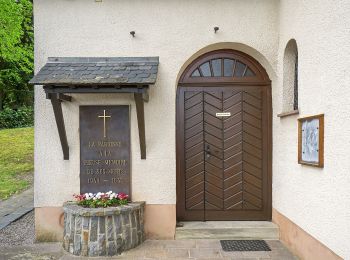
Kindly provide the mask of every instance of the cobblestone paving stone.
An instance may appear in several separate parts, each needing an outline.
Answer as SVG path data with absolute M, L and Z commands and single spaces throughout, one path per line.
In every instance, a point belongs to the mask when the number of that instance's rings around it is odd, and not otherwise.
M 224 252 L 221 248 L 219 240 L 147 240 L 136 248 L 126 252 L 119 256 L 105 258 L 108 259 L 145 259 L 187 259 L 218 259 L 269 260 L 294 260 L 298 259 L 279 241 L 273 240 L 267 242 L 272 250 L 267 252 Z M 86 258 L 73 256 L 63 251 L 61 243 L 41 243 L 30 246 L 14 247 L 6 247 L 0 248 L 0 260 L 35 259 L 41 260 L 54 259 L 63 260 L 98 259 L 106 259 L 102 257 Z

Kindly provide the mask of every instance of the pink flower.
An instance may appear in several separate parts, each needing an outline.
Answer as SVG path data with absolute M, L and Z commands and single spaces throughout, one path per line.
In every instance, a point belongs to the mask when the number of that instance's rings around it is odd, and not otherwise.
M 75 194 L 73 195 L 76 200 L 80 201 L 85 199 L 85 195 L 83 194 Z
M 117 198 L 121 200 L 126 200 L 129 196 L 127 194 L 123 193 L 118 193 L 118 194 Z

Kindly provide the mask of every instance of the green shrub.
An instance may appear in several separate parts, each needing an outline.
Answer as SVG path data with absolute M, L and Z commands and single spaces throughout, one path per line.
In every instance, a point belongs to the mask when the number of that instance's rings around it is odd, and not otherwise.
M 0 112 L 0 129 L 7 128 L 11 128 L 26 127 L 33 126 L 34 122 L 34 112 L 32 107 L 31 107 L 24 106 L 17 109 L 5 108 L 1 111 Z

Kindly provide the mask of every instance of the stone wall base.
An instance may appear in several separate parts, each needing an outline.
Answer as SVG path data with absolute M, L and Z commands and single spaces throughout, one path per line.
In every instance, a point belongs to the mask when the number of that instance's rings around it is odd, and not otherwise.
M 145 209 L 145 230 L 146 238 L 153 239 L 174 239 L 176 223 L 176 204 L 146 204 Z M 36 241 L 41 242 L 56 242 L 63 241 L 63 235 L 64 215 L 62 207 L 35 207 L 35 231 Z
M 170 240 L 175 238 L 176 220 L 176 204 L 150 204 L 146 205 L 145 212 L 145 228 L 146 238 L 151 239 L 168 239 Z
M 304 260 L 341 260 L 342 258 L 337 255 L 331 250 L 319 241 L 306 232 L 286 217 L 277 211 L 278 210 L 273 209 L 272 216 L 272 221 L 278 225 L 280 229 L 280 239 L 293 253 L 299 257 Z
M 35 238 L 37 242 L 53 242 L 62 241 L 63 239 L 64 212 L 62 207 L 39 207 L 41 208 L 35 207 Z

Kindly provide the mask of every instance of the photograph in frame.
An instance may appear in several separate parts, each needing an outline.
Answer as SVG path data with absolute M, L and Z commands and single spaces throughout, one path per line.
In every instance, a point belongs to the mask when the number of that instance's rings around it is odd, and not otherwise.
M 318 115 L 314 116 L 306 117 L 298 119 L 299 123 L 298 132 L 299 139 L 298 146 L 298 163 L 313 166 L 319 167 L 323 167 L 323 150 L 324 128 L 324 115 Z

